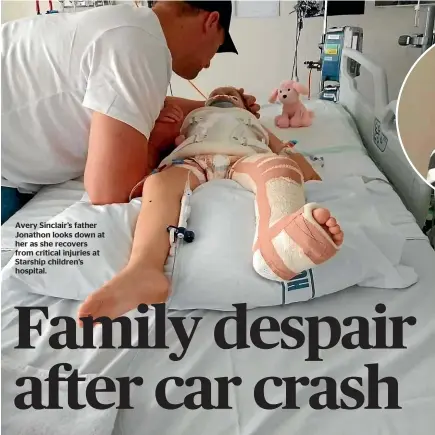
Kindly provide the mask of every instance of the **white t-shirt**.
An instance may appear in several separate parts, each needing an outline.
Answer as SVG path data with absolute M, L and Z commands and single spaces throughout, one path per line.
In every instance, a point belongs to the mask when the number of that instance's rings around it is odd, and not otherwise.
M 159 20 L 149 8 L 137 8 L 125 5 L 100 7 L 85 12 L 45 15 L 7 23 L 2 26 L 2 158 L 2 186 L 16 187 L 23 191 L 36 192 L 42 185 L 60 183 L 83 175 L 87 156 L 90 123 L 92 111 L 100 112 L 132 126 L 148 138 L 165 100 L 172 72 L 172 59 Z

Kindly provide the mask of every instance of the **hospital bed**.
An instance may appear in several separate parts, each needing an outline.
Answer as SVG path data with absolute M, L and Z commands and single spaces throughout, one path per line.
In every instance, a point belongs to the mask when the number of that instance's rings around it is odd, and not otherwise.
M 50 316 L 66 315 L 75 318 L 78 303 L 19 291 L 2 292 L 2 359 L 12 366 L 38 368 L 43 372 L 58 362 L 69 362 L 82 374 L 111 376 L 143 376 L 144 384 L 131 390 L 132 411 L 111 409 L 105 419 L 107 423 L 114 420 L 113 435 L 163 434 L 260 435 L 267 433 L 273 435 L 410 435 L 428 435 L 435 424 L 435 378 L 432 373 L 435 362 L 435 318 L 432 310 L 435 305 L 435 253 L 421 229 L 428 209 L 430 189 L 414 172 L 406 161 L 395 132 L 395 105 L 388 100 L 385 72 L 360 53 L 346 49 L 342 55 L 356 60 L 373 76 L 374 102 L 370 103 L 359 91 L 354 79 L 343 74 L 339 104 L 318 100 L 306 102 L 316 113 L 313 127 L 279 133 L 284 140 L 296 140 L 307 155 L 321 156 L 324 160 L 324 177 L 339 177 L 361 176 L 366 180 L 379 212 L 407 237 L 402 262 L 416 270 L 420 280 L 412 287 L 402 290 L 385 290 L 356 287 L 304 303 L 250 310 L 247 315 L 248 325 L 261 316 L 272 316 L 280 322 L 288 316 L 332 316 L 341 321 L 347 316 L 360 316 L 370 319 L 377 314 L 374 310 L 377 303 L 385 304 L 387 317 L 415 316 L 417 324 L 404 330 L 404 342 L 408 348 L 397 350 L 347 350 L 339 345 L 323 353 L 323 362 L 306 362 L 306 347 L 288 350 L 277 347 L 266 350 L 255 348 L 222 350 L 215 345 L 213 329 L 217 321 L 229 313 L 202 310 L 172 311 L 168 316 L 185 316 L 188 322 L 194 317 L 203 317 L 194 339 L 184 358 L 177 362 L 171 361 L 168 354 L 180 351 L 180 345 L 173 330 L 167 325 L 166 340 L 169 349 L 153 350 L 122 349 L 52 350 L 48 343 L 49 334 L 44 330 L 35 349 L 16 349 L 18 326 L 15 306 L 49 306 Z M 308 404 L 309 396 L 320 389 L 297 387 L 297 399 L 300 409 L 261 409 L 254 400 L 254 386 L 260 379 L 270 376 L 280 377 L 329 376 L 339 381 L 350 376 L 360 376 L 367 382 L 366 364 L 379 364 L 380 376 L 392 376 L 398 380 L 400 410 L 377 409 L 339 410 L 315 410 Z M 158 382 L 168 376 L 217 378 L 240 376 L 242 385 L 229 387 L 230 409 L 210 410 L 164 409 L 156 402 L 155 389 Z M 15 222 L 45 222 L 83 197 L 83 183 L 79 179 L 57 186 L 46 187 L 14 217 L 2 227 L 2 267 L 12 257 L 15 240 Z M 261 117 L 266 126 L 273 129 L 273 118 L 281 109 L 276 105 L 264 105 Z M 267 392 L 269 403 L 279 403 L 284 401 L 285 388 L 268 385 Z M 174 403 L 197 389 L 172 387 L 167 397 Z M 268 332 L 266 340 L 272 343 L 280 339 L 280 332 Z M 235 339 L 235 325 L 228 324 L 227 340 Z M 380 383 L 380 401 L 385 407 L 386 385 Z M 372 323 L 368 333 L 373 344 L 377 333 Z M 217 390 L 212 388 L 213 403 L 217 403 Z M 320 330 L 320 338 L 328 340 L 326 331 Z M 3 405 L 9 398 L 3 394 Z

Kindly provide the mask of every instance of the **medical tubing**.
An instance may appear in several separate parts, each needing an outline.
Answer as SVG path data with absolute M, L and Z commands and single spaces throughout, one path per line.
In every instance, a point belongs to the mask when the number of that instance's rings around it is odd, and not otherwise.
M 192 83 L 189 79 L 188 81 L 195 90 L 206 100 L 207 100 L 207 97 Z
M 312 69 L 309 70 L 308 87 L 308 100 L 312 99 L 311 98 L 311 81 Z
M 133 188 L 130 193 L 129 198 L 129 202 L 133 199 L 132 196 L 136 190 L 139 185 L 144 183 L 145 181 L 151 174 L 149 174 L 139 181 Z
M 414 23 L 414 27 L 418 27 L 419 25 L 419 18 L 420 6 L 421 0 L 418 0 L 417 4 L 414 8 L 415 12 Z
M 297 82 L 298 80 L 299 82 L 298 73 L 298 48 L 300 36 L 303 25 L 303 20 L 302 16 L 298 10 L 297 14 L 296 33 L 295 46 L 295 50 L 293 62 L 292 75 L 292 81 L 295 77 Z
M 180 214 L 179 225 L 177 226 L 187 228 L 187 222 L 190 216 L 190 210 L 191 212 L 190 203 L 190 199 L 192 195 L 192 192 L 190 186 L 190 171 L 188 171 L 188 176 L 185 187 L 183 196 L 181 201 Z
M 167 318 L 168 316 L 169 309 L 168 307 L 173 297 L 174 277 L 176 258 L 179 245 L 182 241 L 182 240 L 175 236 L 175 231 L 172 226 L 170 229 L 170 247 L 169 256 L 172 257 L 171 277 L 170 282 L 170 289 L 167 300 L 165 306 L 165 314 Z M 183 196 L 181 202 L 179 222 L 179 227 L 184 221 L 187 228 L 187 222 L 190 215 L 191 208 L 190 205 L 190 199 L 192 195 L 192 191 L 190 187 L 190 171 L 188 171 L 188 177 L 186 182 Z
M 190 204 L 190 199 L 192 195 L 192 191 L 190 187 L 190 171 L 188 171 L 188 175 L 184 190 L 183 196 L 181 200 L 180 211 L 178 223 L 178 228 L 187 228 L 187 222 L 189 218 L 191 209 Z M 175 260 L 176 250 L 179 239 L 176 234 L 177 227 L 170 226 L 168 227 L 170 242 L 170 247 L 169 256 L 174 257 L 174 262 Z

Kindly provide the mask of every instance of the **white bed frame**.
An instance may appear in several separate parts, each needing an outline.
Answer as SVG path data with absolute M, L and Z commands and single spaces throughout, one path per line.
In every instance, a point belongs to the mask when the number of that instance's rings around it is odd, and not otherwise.
M 405 155 L 397 133 L 396 122 L 396 101 L 389 101 L 386 73 L 382 68 L 375 64 L 359 51 L 344 47 L 342 54 L 339 103 L 348 111 L 355 121 L 363 142 L 370 156 L 386 176 L 405 205 L 415 218 L 421 229 L 426 221 L 430 203 L 431 189 L 412 168 Z M 347 72 L 350 58 L 355 61 L 371 74 L 373 81 L 373 87 L 374 103 L 370 103 L 366 97 L 358 91 L 356 80 Z

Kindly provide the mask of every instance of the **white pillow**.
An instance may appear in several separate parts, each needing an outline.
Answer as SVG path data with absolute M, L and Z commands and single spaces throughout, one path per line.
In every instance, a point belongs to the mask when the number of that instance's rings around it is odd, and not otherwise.
M 28 255 L 24 256 L 15 254 L 2 271 L 2 284 L 5 289 L 10 288 L 50 296 L 69 299 L 84 300 L 87 295 L 110 279 L 126 265 L 130 254 L 135 225 L 140 209 L 141 201 L 136 199 L 127 204 L 117 204 L 101 206 L 94 206 L 85 201 L 78 202 L 48 221 L 47 224 L 57 224 L 67 227 L 63 229 L 39 229 L 38 233 L 48 237 L 31 238 L 27 237 L 19 240 L 27 240 L 27 247 L 20 248 L 18 252 L 33 251 L 33 256 Z M 30 247 L 31 241 L 44 241 L 51 242 L 54 246 L 46 248 L 52 251 L 62 250 L 85 251 L 89 252 L 90 256 L 81 255 L 73 257 L 48 255 L 37 255 L 37 251 L 42 251 L 41 247 Z M 79 260 L 84 264 L 58 265 L 49 265 L 49 260 Z M 45 261 L 44 265 L 40 264 L 18 265 L 17 260 L 32 259 Z M 38 268 L 45 268 L 46 274 L 34 274 L 17 273 L 17 267 L 23 272 Z M 88 228 L 82 229 L 73 228 L 79 224 L 88 224 L 97 226 L 92 229 Z M 60 248 L 55 244 L 64 242 L 78 245 Z M 64 233 L 72 233 L 72 238 L 66 238 L 56 235 Z M 85 238 L 76 233 L 90 233 L 93 238 Z M 25 223 L 17 221 L 16 225 Z M 92 256 L 93 252 L 100 255 Z M 21 230 L 16 228 L 17 234 Z
M 261 277 L 253 270 L 251 248 L 255 229 L 254 196 L 230 180 L 213 181 L 198 188 L 192 197 L 192 211 L 188 227 L 196 233 L 192 244 L 179 243 L 173 269 L 170 260 L 166 266 L 166 273 L 173 278 L 172 294 L 168 306 L 173 309 L 204 309 L 233 310 L 234 303 L 247 303 L 249 308 L 286 304 L 306 300 L 339 291 L 356 284 L 387 288 L 404 288 L 418 280 L 413 270 L 399 264 L 405 238 L 398 234 L 394 228 L 382 221 L 370 203 L 364 185 L 360 179 L 350 179 L 337 183 L 306 183 L 307 199 L 326 205 L 339 220 L 345 232 L 345 242 L 340 252 L 331 260 L 286 283 L 271 282 Z M 89 251 L 92 255 L 79 257 L 84 265 L 48 265 L 48 260 L 68 257 L 32 256 L 45 262 L 45 274 L 17 274 L 14 267 L 30 270 L 38 265 L 16 266 L 15 261 L 21 257 L 15 255 L 3 271 L 3 287 L 63 298 L 81 300 L 111 278 L 124 267 L 129 258 L 136 219 L 140 210 L 141 200 L 134 200 L 130 203 L 105 206 L 93 206 L 85 202 L 77 203 L 48 222 L 74 226 L 81 223 L 96 224 L 95 229 L 67 229 L 55 230 L 41 229 L 40 233 L 50 234 L 66 232 L 73 233 L 73 238 L 51 237 L 43 240 L 87 243 L 87 247 L 62 248 Z M 78 237 L 77 232 L 95 234 L 92 238 Z
M 188 226 L 197 234 L 192 244 L 180 244 L 176 257 L 173 278 L 173 291 L 170 302 L 171 309 L 202 309 L 231 310 L 234 303 L 246 303 L 249 308 L 286 304 L 303 301 L 329 294 L 356 285 L 384 288 L 405 288 L 415 283 L 418 278 L 414 270 L 400 264 L 405 238 L 394 227 L 382 220 L 370 202 L 369 196 L 361 179 L 353 178 L 336 183 L 310 182 L 305 184 L 308 200 L 329 208 L 339 221 L 345 233 L 344 243 L 338 254 L 327 262 L 298 276 L 286 283 L 279 283 L 267 280 L 259 276 L 252 267 L 252 244 L 255 228 L 253 195 L 240 187 L 237 183 L 227 180 L 213 181 L 198 188 L 192 197 L 192 211 Z

